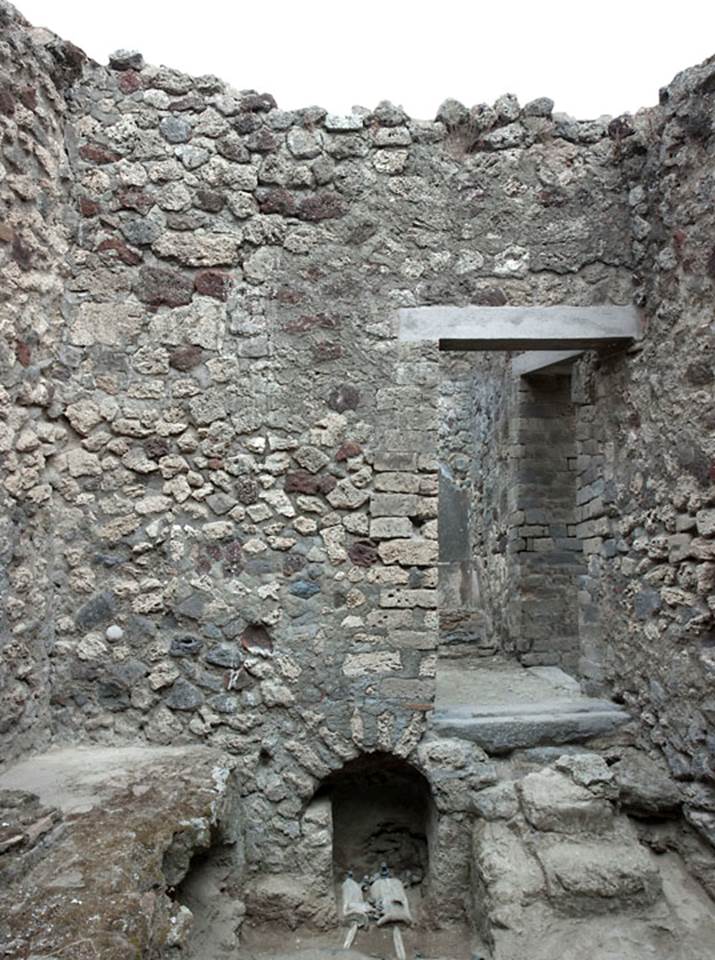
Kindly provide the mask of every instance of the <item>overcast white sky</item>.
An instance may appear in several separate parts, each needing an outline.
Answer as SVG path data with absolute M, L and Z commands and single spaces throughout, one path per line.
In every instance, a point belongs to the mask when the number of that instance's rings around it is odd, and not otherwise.
M 371 108 L 384 98 L 403 105 L 414 118 L 432 118 L 442 100 L 452 96 L 470 105 L 513 91 L 523 103 L 543 94 L 556 100 L 556 109 L 586 119 L 606 113 L 614 115 L 657 103 L 658 90 L 680 70 L 715 54 L 715 0 L 491 0 L 431 0 L 183 0 L 13 0 L 25 16 L 37 26 L 45 26 L 83 48 L 93 58 L 105 64 L 109 53 L 120 47 L 139 49 L 149 63 L 163 63 L 193 74 L 214 73 L 239 89 L 253 88 L 274 94 L 281 108 L 290 109 L 316 104 L 343 113 L 356 103 Z

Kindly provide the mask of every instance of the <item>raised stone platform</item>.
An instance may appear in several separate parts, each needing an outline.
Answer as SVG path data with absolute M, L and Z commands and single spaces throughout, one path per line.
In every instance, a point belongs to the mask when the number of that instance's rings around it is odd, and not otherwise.
M 0 955 L 4 958 L 71 957 L 75 960 L 126 960 L 163 955 L 164 949 L 180 947 L 189 935 L 192 915 L 168 894 L 184 877 L 193 854 L 207 849 L 214 841 L 229 841 L 236 797 L 228 759 L 205 747 L 156 747 L 138 746 L 65 748 L 30 757 L 0 773 Z
M 583 741 L 612 732 L 630 720 L 630 714 L 611 701 L 589 697 L 581 692 L 577 681 L 556 667 L 523 667 L 516 663 L 499 659 L 484 660 L 468 666 L 464 660 L 439 660 L 433 726 L 440 735 L 465 739 L 475 742 L 490 754 L 504 754 L 516 749 Z

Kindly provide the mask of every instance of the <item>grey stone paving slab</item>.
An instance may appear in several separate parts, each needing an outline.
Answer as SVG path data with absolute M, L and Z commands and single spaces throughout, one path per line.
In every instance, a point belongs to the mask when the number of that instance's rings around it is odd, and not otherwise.
M 556 667 L 525 668 L 518 664 L 502 660 L 489 660 L 467 666 L 463 660 L 443 660 L 438 665 L 435 710 L 432 720 L 433 727 L 441 736 L 455 736 L 475 742 L 491 753 L 505 753 L 515 749 L 580 741 L 611 732 L 629 721 L 631 716 L 619 706 L 607 700 L 589 697 L 581 693 L 576 680 Z

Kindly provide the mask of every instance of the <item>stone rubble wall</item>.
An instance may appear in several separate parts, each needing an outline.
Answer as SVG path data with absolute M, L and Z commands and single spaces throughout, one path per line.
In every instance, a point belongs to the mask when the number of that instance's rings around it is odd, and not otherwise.
M 715 419 L 713 413 L 713 305 L 715 301 L 715 214 L 712 201 L 715 178 L 713 116 L 715 109 L 715 62 L 711 60 L 678 76 L 661 94 L 660 106 L 642 115 L 635 133 L 624 123 L 621 146 L 623 168 L 628 177 L 637 300 L 643 307 L 646 323 L 645 337 L 628 354 L 584 361 L 578 374 L 579 528 L 589 566 L 581 588 L 581 628 L 585 661 L 602 664 L 593 681 L 604 680 L 640 719 L 648 741 L 663 750 L 674 775 L 685 782 L 692 803 L 685 812 L 713 842 L 715 838 L 715 656 Z
M 55 519 L 53 458 L 65 441 L 66 429 L 57 419 L 61 410 L 55 406 L 55 394 L 63 375 L 56 363 L 63 324 L 62 297 L 70 239 L 69 172 L 64 143 L 67 91 L 78 75 L 84 56 L 70 44 L 29 26 L 7 3 L 0 3 L 0 736 L 3 757 L 18 755 L 49 741 L 51 688 L 49 658 L 54 642 L 53 526 Z
M 128 57 L 107 69 L 88 62 L 71 92 L 66 138 L 73 175 L 72 244 L 66 260 L 60 345 L 40 381 L 53 393 L 52 419 L 58 431 L 45 481 L 50 490 L 54 541 L 52 692 L 55 734 L 117 742 L 140 734 L 155 742 L 203 739 L 257 757 L 263 744 L 279 767 L 289 741 L 299 753 L 323 725 L 350 743 L 410 740 L 432 702 L 436 638 L 437 355 L 433 347 L 397 344 L 393 309 L 417 303 L 627 302 L 630 296 L 627 212 L 616 148 L 604 124 L 552 119 L 548 101 L 521 109 L 512 96 L 470 111 L 448 101 L 435 122 L 414 122 L 390 104 L 338 118 L 318 108 L 281 112 L 268 95 L 231 91 L 213 77 L 193 78 Z M 31 406 L 20 429 L 44 431 L 47 411 Z M 26 456 L 12 433 L 15 480 Z
M 687 332 L 705 324 L 711 281 L 685 271 L 689 247 L 703 250 L 708 231 L 705 121 L 677 115 L 698 70 L 673 87 L 673 104 L 642 116 L 632 136 L 626 121 L 576 121 L 555 113 L 546 98 L 521 108 L 512 95 L 471 109 L 447 100 L 434 122 L 413 121 L 391 103 L 338 118 L 317 107 L 282 112 L 268 94 L 233 90 L 214 77 L 191 77 L 127 54 L 102 68 L 44 34 L 42 43 L 3 1 L 5 68 L 15 45 L 43 79 L 35 111 L 3 92 L 2 197 L 13 240 L 0 244 L 0 270 L 31 288 L 2 313 L 14 346 L 2 370 L 2 524 L 18 523 L 3 558 L 7 585 L 1 643 L 13 651 L 5 684 L 19 704 L 1 735 L 18 752 L 51 729 L 55 738 L 119 743 L 139 737 L 158 743 L 205 741 L 239 756 L 251 859 L 276 871 L 295 869 L 294 821 L 322 778 L 360 751 L 381 748 L 407 757 L 419 742 L 434 692 L 437 611 L 438 357 L 434 346 L 399 344 L 394 309 L 418 304 L 587 304 L 631 302 L 634 265 L 648 281 L 642 298 L 652 322 L 641 353 L 603 364 L 593 377 L 595 416 L 626 427 L 621 397 L 648 422 L 653 376 L 680 350 L 699 426 L 683 424 L 680 375 L 667 373 L 672 393 L 663 419 L 673 433 L 672 455 L 663 455 L 655 421 L 615 457 L 613 475 L 634 477 L 620 487 L 636 551 L 659 539 L 656 496 L 669 497 L 664 477 L 649 487 L 651 465 L 686 462 L 677 501 L 695 526 L 667 533 L 687 540 L 686 581 L 702 558 L 711 515 L 692 471 L 706 460 L 704 371 L 670 330 L 679 321 Z M 686 585 L 650 600 L 660 587 L 640 587 L 634 621 L 618 579 L 626 574 L 598 551 L 588 573 L 612 570 L 594 603 L 607 612 L 610 675 L 630 678 L 629 702 L 645 703 L 647 680 L 634 673 L 664 625 L 662 673 L 671 662 Z M 704 756 L 701 706 L 707 702 L 703 646 L 692 646 L 678 681 L 662 678 L 646 695 L 677 731 L 693 725 L 693 755 Z M 49 165 L 39 178 L 13 170 L 13 130 L 24 123 L 23 153 Z M 669 256 L 656 238 L 679 209 L 693 236 L 674 233 Z M 12 223 L 30 222 L 17 245 Z M 636 242 L 634 263 L 631 231 L 653 233 Z M 668 170 L 675 155 L 681 185 Z

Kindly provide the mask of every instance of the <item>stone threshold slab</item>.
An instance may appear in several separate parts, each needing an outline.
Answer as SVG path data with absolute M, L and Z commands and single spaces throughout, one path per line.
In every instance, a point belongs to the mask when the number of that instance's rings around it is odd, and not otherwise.
M 584 741 L 613 732 L 630 720 L 630 715 L 621 709 L 613 708 L 606 710 L 582 710 L 570 713 L 534 712 L 508 715 L 468 717 L 447 713 L 443 714 L 435 713 L 432 720 L 433 729 L 439 736 L 466 739 L 479 745 L 488 753 L 494 755 L 504 754 L 519 749 Z

